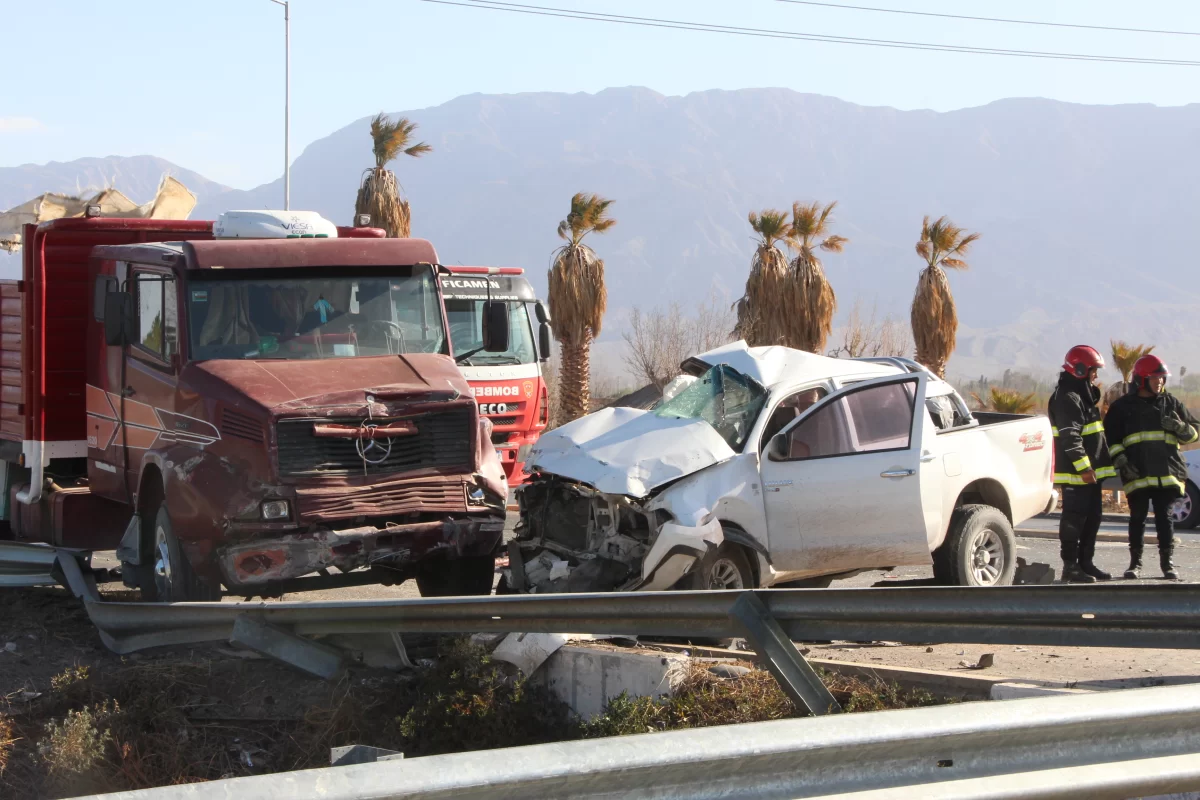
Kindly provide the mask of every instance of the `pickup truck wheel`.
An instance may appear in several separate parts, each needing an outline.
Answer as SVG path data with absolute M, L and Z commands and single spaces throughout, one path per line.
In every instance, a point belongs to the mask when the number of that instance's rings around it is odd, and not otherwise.
M 1194 529 L 1200 522 L 1200 489 L 1190 480 L 1186 484 L 1185 495 L 1173 504 L 1170 511 L 1176 528 L 1185 529 Z
M 440 558 L 427 561 L 418 568 L 416 579 L 419 591 L 423 597 L 474 596 L 491 594 L 495 570 L 495 557 L 491 555 L 445 559 Z
M 1016 563 L 1015 553 L 1016 545 L 1012 527 L 1005 515 L 997 509 L 987 505 L 967 505 L 956 509 L 951 519 L 946 542 L 934 555 L 935 575 L 944 582 L 962 586 L 996 586 L 1012 584 Z
M 740 547 L 728 543 L 724 543 L 704 556 L 699 563 L 683 581 L 684 588 L 696 590 L 737 590 L 754 588 L 753 574 L 745 553 Z
M 153 568 L 153 577 L 157 599 L 167 602 L 220 601 L 220 586 L 215 587 L 195 574 L 189 561 L 173 531 L 169 514 L 165 506 L 160 506 L 154 518 L 153 547 L 148 556 Z

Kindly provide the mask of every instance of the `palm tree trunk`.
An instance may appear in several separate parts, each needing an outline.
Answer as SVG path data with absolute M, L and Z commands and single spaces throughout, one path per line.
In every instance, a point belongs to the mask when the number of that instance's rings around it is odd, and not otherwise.
M 589 413 L 590 409 L 590 348 L 592 337 L 590 329 L 586 329 L 581 342 L 562 342 L 562 369 L 560 394 L 562 405 L 561 422 L 565 424 Z

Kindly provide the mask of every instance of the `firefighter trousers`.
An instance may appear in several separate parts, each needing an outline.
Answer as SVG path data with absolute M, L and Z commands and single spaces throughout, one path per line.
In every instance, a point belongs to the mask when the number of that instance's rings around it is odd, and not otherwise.
M 1144 533 L 1150 505 L 1153 502 L 1155 526 L 1160 554 L 1172 555 L 1173 549 L 1174 530 L 1170 510 L 1180 495 L 1174 488 L 1165 489 L 1154 488 L 1137 490 L 1127 495 L 1130 512 L 1129 531 L 1129 544 L 1131 552 L 1135 557 L 1141 557 L 1144 545 Z
M 1102 499 L 1100 484 L 1081 485 L 1067 485 L 1062 487 L 1062 510 L 1059 533 L 1061 558 L 1065 564 L 1077 563 L 1090 565 L 1094 557 L 1097 536 L 1102 520 Z

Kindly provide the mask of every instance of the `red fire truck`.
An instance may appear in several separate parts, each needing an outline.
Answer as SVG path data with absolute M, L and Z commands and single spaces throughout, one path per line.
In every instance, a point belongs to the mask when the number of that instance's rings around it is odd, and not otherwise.
M 511 488 L 524 482 L 523 466 L 529 451 L 547 425 L 549 414 L 548 394 L 540 366 L 550 356 L 550 331 L 547 312 L 520 268 L 465 266 L 450 266 L 440 279 L 451 336 L 459 367 L 468 381 L 478 404 L 480 416 L 489 419 L 493 426 L 492 440 L 500 456 Z M 509 348 L 503 353 L 481 351 L 485 306 L 489 302 L 506 302 L 509 313 Z
M 313 213 L 231 211 L 214 222 L 84 218 L 25 226 L 22 281 L 0 281 L 0 472 L 4 481 L 2 517 L 15 538 L 97 550 L 116 548 L 124 580 L 152 600 L 201 600 L 218 598 L 222 584 L 235 594 L 262 595 L 342 583 L 398 582 L 415 576 L 423 595 L 489 594 L 504 524 L 507 484 L 491 440 L 491 424 L 479 412 L 455 360 L 438 283 L 438 256 L 428 240 L 382 238 L 378 230 L 337 228 Z M 508 307 L 498 302 L 484 305 L 485 326 L 477 353 L 508 353 Z

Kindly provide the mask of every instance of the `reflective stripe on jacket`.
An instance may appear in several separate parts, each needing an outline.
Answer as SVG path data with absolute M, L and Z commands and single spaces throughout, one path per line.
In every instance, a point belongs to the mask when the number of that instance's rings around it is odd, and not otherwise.
M 1124 491 L 1128 493 L 1143 489 L 1160 488 L 1173 489 L 1182 497 L 1188 476 L 1187 466 L 1179 449 L 1179 444 L 1188 444 L 1200 438 L 1197 428 L 1200 423 L 1178 399 L 1166 392 L 1155 397 L 1143 398 L 1134 391 L 1114 401 L 1105 418 L 1106 429 L 1113 442 L 1109 449 L 1113 456 L 1124 454 L 1130 465 L 1137 473 L 1136 477 L 1124 483 Z M 1176 417 L 1192 426 L 1191 433 L 1183 436 L 1164 430 L 1163 420 L 1167 415 Z
M 1098 481 L 1116 476 L 1106 442 L 1105 426 L 1098 408 L 1100 390 L 1085 380 L 1063 372 L 1056 388 L 1049 399 L 1048 413 L 1051 423 L 1055 446 L 1055 467 L 1053 479 L 1056 485 L 1085 485 L 1082 473 L 1094 470 Z

